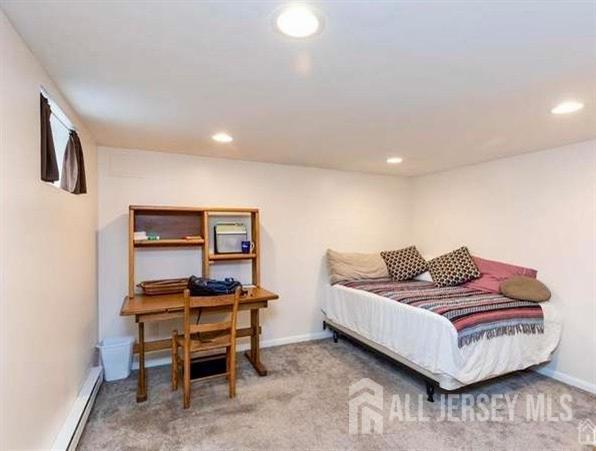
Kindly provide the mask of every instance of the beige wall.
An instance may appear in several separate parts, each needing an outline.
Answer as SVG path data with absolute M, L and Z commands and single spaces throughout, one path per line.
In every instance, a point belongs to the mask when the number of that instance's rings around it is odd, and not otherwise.
M 1 201 L 0 224 L 1 235 L 0 328 L 1 351 L 0 448 L 47 448 L 51 446 L 69 411 L 92 361 L 97 335 L 96 272 L 96 150 L 94 142 L 10 24 L 0 10 L 0 171 Z M 44 85 L 78 128 L 85 154 L 89 195 L 75 196 L 40 181 L 39 84 Z
M 136 333 L 133 319 L 118 316 L 122 300 L 127 291 L 127 222 L 129 204 L 248 206 L 261 208 L 262 270 L 262 285 L 280 294 L 280 300 L 264 313 L 262 338 L 269 344 L 310 337 L 321 332 L 320 300 L 326 281 L 323 268 L 323 256 L 328 247 L 340 250 L 371 251 L 402 246 L 408 243 L 406 228 L 407 187 L 404 179 L 389 177 L 291 166 L 206 158 L 178 154 L 113 149 L 99 147 L 99 286 L 100 336 Z M 137 259 L 139 272 L 137 280 L 145 280 L 152 277 L 184 276 L 201 271 L 197 250 L 151 251 L 143 252 Z M 174 327 L 170 324 L 153 324 L 145 330 L 152 337 L 168 337 Z M 243 277 L 242 267 L 226 266 L 232 275 Z
M 536 268 L 539 278 L 549 286 L 553 294 L 552 302 L 558 306 L 564 320 L 564 330 L 561 345 L 553 362 L 547 367 L 545 372 L 592 390 L 596 389 L 596 279 L 596 140 L 559 148 L 462 168 L 413 179 L 412 237 L 425 255 L 436 255 L 462 245 L 468 245 L 473 254 Z

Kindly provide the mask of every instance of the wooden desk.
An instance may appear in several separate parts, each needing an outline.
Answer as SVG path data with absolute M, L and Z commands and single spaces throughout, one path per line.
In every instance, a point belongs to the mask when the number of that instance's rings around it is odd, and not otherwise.
M 167 339 L 145 342 L 144 335 L 144 323 L 148 322 L 169 320 L 175 318 L 181 318 L 183 314 L 184 299 L 182 294 L 150 296 L 136 294 L 134 298 L 125 297 L 123 303 L 120 314 L 124 316 L 134 316 L 138 326 L 138 340 L 133 350 L 139 354 L 139 372 L 137 392 L 137 403 L 147 400 L 147 378 L 145 366 L 145 353 L 154 351 L 171 349 L 171 338 Z M 258 287 L 249 289 L 249 294 L 240 298 L 239 310 L 250 310 L 250 327 L 237 329 L 237 337 L 251 337 L 250 350 L 244 354 L 260 376 L 265 376 L 268 372 L 260 360 L 260 353 L 259 336 L 261 332 L 259 321 L 259 309 L 268 307 L 268 302 L 278 299 L 278 295 L 262 288 Z M 191 308 L 206 311 L 215 311 L 222 310 L 222 306 L 231 304 L 233 300 L 233 295 L 192 298 Z

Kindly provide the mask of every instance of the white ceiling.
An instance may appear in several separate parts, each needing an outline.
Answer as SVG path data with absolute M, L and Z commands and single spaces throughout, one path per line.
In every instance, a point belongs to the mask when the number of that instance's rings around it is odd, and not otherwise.
M 130 1 L 0 1 L 7 15 L 102 145 L 157 150 L 389 174 L 420 174 L 596 137 L 596 2 L 502 1 L 482 2 L 340 1 L 311 2 L 325 18 L 325 30 L 313 39 L 295 40 L 277 33 L 272 26 L 274 13 L 284 2 L 250 1 Z M 582 112 L 567 116 L 552 116 L 549 111 L 558 102 L 570 98 L 580 99 L 587 105 Z M 212 142 L 209 136 L 224 129 L 236 138 L 230 146 Z M 402 156 L 405 163 L 391 167 L 384 162 L 388 156 Z

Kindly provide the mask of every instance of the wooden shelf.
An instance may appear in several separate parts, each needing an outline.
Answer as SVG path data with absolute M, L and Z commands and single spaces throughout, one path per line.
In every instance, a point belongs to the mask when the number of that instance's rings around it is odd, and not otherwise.
M 176 294 L 155 295 L 151 296 L 143 294 L 137 294 L 133 297 L 125 296 L 121 309 L 120 314 L 124 316 L 139 314 L 145 314 L 161 312 L 164 310 L 171 312 L 179 312 L 183 309 L 184 303 L 184 298 L 182 293 L 174 293 Z M 249 304 L 255 302 L 263 302 L 278 299 L 278 295 L 260 287 L 256 287 L 249 289 L 248 295 L 241 296 L 240 301 L 241 310 L 243 304 Z M 233 301 L 233 295 L 221 295 L 219 296 L 210 296 L 195 298 L 191 307 L 195 308 L 200 307 L 208 308 L 217 307 Z
M 158 249 L 192 248 L 201 251 L 201 269 L 200 274 L 204 277 L 209 277 L 212 265 L 217 262 L 249 261 L 251 264 L 252 284 L 256 286 L 260 285 L 260 252 L 259 209 L 242 207 L 231 208 L 223 207 L 194 207 L 172 206 L 130 205 L 129 212 L 128 229 L 129 233 L 128 246 L 129 261 L 128 268 L 128 296 L 133 300 L 135 296 L 135 256 L 139 249 Z M 246 237 L 255 244 L 255 250 L 251 253 L 217 254 L 209 253 L 210 245 L 210 218 L 229 217 L 242 216 L 247 218 L 250 223 L 250 236 Z M 145 232 L 149 235 L 155 234 L 163 238 L 159 240 L 134 240 L 134 232 Z M 201 238 L 195 239 L 185 239 L 190 236 Z
M 212 261 L 240 260 L 251 260 L 256 258 L 256 254 L 252 253 L 231 253 L 229 254 L 209 254 L 209 260 Z
M 206 213 L 210 216 L 215 217 L 239 217 L 248 216 L 250 217 L 253 213 L 254 212 L 248 211 L 229 211 L 225 212 L 221 211 L 209 211 Z
M 258 213 L 259 210 L 256 208 L 241 208 L 243 207 L 235 208 L 230 208 L 214 207 L 208 208 L 203 209 L 210 214 L 215 215 L 236 214 L 240 213 L 241 214 L 251 214 Z
M 186 212 L 190 213 L 194 212 L 199 213 L 204 211 L 204 208 L 196 207 L 162 206 L 133 205 L 129 205 L 129 211 L 144 212 L 151 212 L 166 213 L 170 212 L 177 213 L 182 213 Z
M 238 213 L 251 214 L 260 212 L 258 208 L 251 208 L 235 207 L 231 208 L 227 207 L 194 207 L 172 206 L 159 206 L 137 205 L 130 205 L 128 210 L 139 212 L 152 212 L 167 213 L 171 212 L 175 213 L 190 212 L 188 213 L 197 212 L 195 213 L 207 212 L 215 214 L 229 214 Z
M 134 247 L 182 247 L 203 246 L 205 242 L 204 239 L 183 239 L 171 239 L 149 240 L 134 240 Z

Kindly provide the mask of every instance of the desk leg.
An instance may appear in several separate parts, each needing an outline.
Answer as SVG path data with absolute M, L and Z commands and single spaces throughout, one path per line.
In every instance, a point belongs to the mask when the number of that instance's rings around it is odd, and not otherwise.
M 251 318 L 251 345 L 250 350 L 245 353 L 246 358 L 248 359 L 256 371 L 260 376 L 267 376 L 267 370 L 260 360 L 260 351 L 259 336 L 260 332 L 259 315 L 259 308 L 250 310 Z
M 137 390 L 137 402 L 142 402 L 147 400 L 146 381 L 145 358 L 145 351 L 144 344 L 145 346 L 144 333 L 144 322 L 138 322 L 138 328 L 139 360 L 138 387 Z

